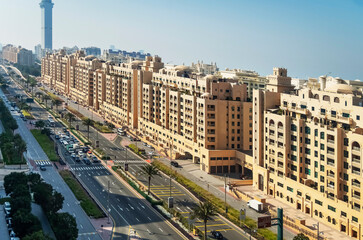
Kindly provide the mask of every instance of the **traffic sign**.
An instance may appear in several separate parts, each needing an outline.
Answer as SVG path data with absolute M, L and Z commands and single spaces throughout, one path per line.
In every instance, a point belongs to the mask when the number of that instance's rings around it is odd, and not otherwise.
M 261 217 L 258 217 L 258 228 L 262 228 L 271 227 L 271 216 L 265 216 Z

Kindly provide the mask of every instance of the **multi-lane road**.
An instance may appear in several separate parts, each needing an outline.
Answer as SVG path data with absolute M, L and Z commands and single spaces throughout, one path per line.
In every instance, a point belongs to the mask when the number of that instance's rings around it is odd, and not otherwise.
M 63 208 L 60 210 L 63 212 L 67 212 L 76 217 L 77 226 L 79 230 L 79 239 L 102 239 L 97 233 L 95 229 L 91 223 L 88 217 L 80 206 L 79 203 L 69 188 L 55 169 L 50 165 L 46 166 L 46 171 L 39 171 L 39 168 L 33 164 L 49 162 L 48 158 L 32 134 L 25 125 L 24 121 L 20 118 L 20 114 L 12 110 L 12 115 L 17 122 L 19 127 L 16 131 L 19 133 L 27 145 L 27 154 L 30 168 L 34 171 L 38 172 L 43 177 L 44 181 L 52 185 L 55 190 L 61 193 L 64 197 L 64 201 Z M 8 90 L 12 94 L 19 94 L 17 88 L 14 83 L 11 83 Z M 0 94 L 5 103 L 10 111 L 11 108 L 10 104 L 6 102 L 7 98 L 0 89 Z M 6 73 L 1 67 L 0 69 L 0 74 Z
M 112 159 L 115 164 L 123 166 L 127 160 L 129 167 L 129 172 L 135 176 L 147 187 L 147 176 L 141 174 L 141 166 L 147 163 L 123 147 L 121 144 L 122 137 L 118 136 L 114 141 L 110 141 L 97 132 L 94 128 L 90 127 L 90 141 L 94 144 L 97 139 L 99 142 L 99 148 L 103 149 Z M 198 205 L 198 200 L 185 189 L 172 180 L 172 190 L 171 194 L 174 199 L 174 205 L 176 210 L 182 213 L 184 217 L 189 218 L 193 208 Z M 220 231 L 223 235 L 225 239 L 249 239 L 249 235 L 245 234 L 240 228 L 220 216 L 215 216 L 212 220 L 208 221 L 207 227 L 209 236 L 212 237 L 210 232 L 214 230 Z M 153 194 L 166 201 L 170 195 L 170 181 L 169 177 L 162 174 L 153 178 L 151 184 L 151 189 Z M 75 125 L 78 124 L 80 130 L 84 136 L 87 136 L 87 127 L 85 127 L 79 119 L 78 119 L 71 124 Z M 204 231 L 204 224 L 199 220 L 194 221 L 190 220 L 194 225 L 202 231 Z M 66 100 L 68 100 L 60 95 L 58 96 Z M 92 174 L 93 173 L 89 173 L 91 178 Z
M 112 174 L 103 165 L 99 164 L 86 165 L 83 163 L 75 163 L 68 153 L 61 144 L 57 140 L 58 148 L 61 152 L 61 156 L 65 159 L 69 168 L 98 201 L 114 222 L 113 239 L 129 239 L 131 235 L 144 239 L 156 240 L 161 239 L 170 239 L 181 240 L 186 238 L 154 209 L 148 202 L 139 195 L 125 183 Z M 46 160 L 48 159 L 30 132 L 25 128 L 23 132 L 27 131 L 30 135 L 25 134 L 24 139 L 32 145 L 28 148 L 30 157 L 34 160 Z M 62 187 L 58 185 L 65 184 L 59 175 L 53 167 L 48 167 L 46 171 L 42 173 L 45 180 L 52 184 L 57 191 Z M 46 111 L 33 103 L 31 113 L 38 119 L 46 120 L 48 115 Z M 17 89 L 15 85 L 11 85 L 9 89 L 11 94 L 24 94 L 23 90 Z M 89 227 L 83 222 L 78 224 L 81 237 L 87 234 L 81 230 Z M 72 207 L 75 205 L 79 207 L 78 203 L 75 199 L 74 201 L 65 201 L 65 207 Z M 78 218 L 85 212 L 81 209 L 82 213 L 71 212 L 76 216 L 78 222 Z M 56 123 L 55 132 L 58 132 L 62 127 Z M 18 117 L 18 122 L 26 128 L 19 116 Z M 94 232 L 94 230 L 85 232 Z M 93 237 L 90 239 L 98 239 Z

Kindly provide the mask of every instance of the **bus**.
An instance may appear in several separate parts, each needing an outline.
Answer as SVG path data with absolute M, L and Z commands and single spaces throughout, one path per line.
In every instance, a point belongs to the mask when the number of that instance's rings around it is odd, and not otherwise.
M 47 125 L 51 127 L 54 127 L 55 125 L 55 121 L 51 118 L 50 117 L 47 121 Z

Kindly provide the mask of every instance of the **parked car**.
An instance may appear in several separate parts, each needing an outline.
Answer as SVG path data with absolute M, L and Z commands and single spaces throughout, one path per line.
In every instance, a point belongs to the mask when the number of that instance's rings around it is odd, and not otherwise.
M 4 205 L 4 209 L 10 211 L 11 211 L 11 206 L 9 202 L 5 202 Z
M 216 239 L 224 239 L 223 235 L 218 231 L 214 231 L 214 230 L 211 232 L 213 237 Z

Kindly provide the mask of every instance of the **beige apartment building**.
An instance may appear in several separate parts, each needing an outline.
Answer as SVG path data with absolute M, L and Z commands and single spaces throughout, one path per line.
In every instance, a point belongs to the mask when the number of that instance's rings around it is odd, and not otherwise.
M 14 46 L 9 44 L 9 45 L 4 46 L 2 52 L 3 50 L 3 58 L 8 61 L 12 63 L 28 66 L 29 66 L 34 64 L 34 60 L 32 51 L 21 47 L 16 47 Z
M 272 85 L 267 85 L 267 91 L 254 90 L 253 111 L 253 130 L 254 134 L 253 157 L 254 164 L 253 171 L 253 183 L 255 187 L 324 223 L 338 230 L 358 239 L 362 239 L 363 209 L 363 202 L 361 194 L 363 185 L 362 159 L 363 153 L 363 101 L 355 91 L 353 87 L 346 84 L 334 84 L 322 90 L 301 89 L 296 92 L 289 92 L 289 78 L 286 71 L 282 69 L 274 69 L 274 74 L 268 77 Z
M 92 56 L 87 56 L 81 51 L 71 55 L 67 55 L 62 51 L 54 54 L 48 54 L 42 60 L 42 77 L 43 81 L 57 91 L 84 105 L 88 106 L 115 124 L 121 126 L 159 146 L 164 148 L 166 155 L 172 147 L 174 157 L 193 159 L 194 163 L 199 163 L 202 170 L 211 173 L 245 173 L 245 167 L 252 170 L 252 103 L 247 100 L 247 87 L 236 80 L 224 80 L 212 75 L 205 76 L 193 74 L 192 69 L 186 66 L 178 66 L 166 69 L 160 57 L 146 56 L 144 61 L 135 61 L 128 63 L 116 64 L 100 60 Z

